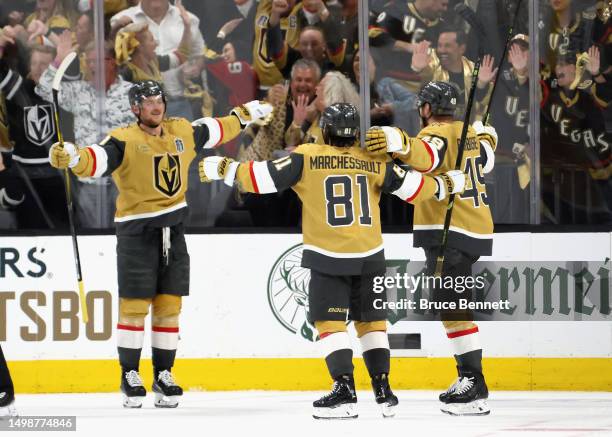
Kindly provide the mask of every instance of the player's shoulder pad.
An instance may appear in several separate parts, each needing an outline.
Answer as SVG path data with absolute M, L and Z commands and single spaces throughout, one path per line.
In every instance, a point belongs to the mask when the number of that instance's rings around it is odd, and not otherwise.
M 173 125 L 180 124 L 186 124 L 184 123 L 191 125 L 191 124 L 187 119 L 180 117 L 169 117 L 164 120 L 164 123 Z
M 136 122 L 132 123 L 132 124 L 112 130 L 103 141 L 108 142 L 111 137 L 118 139 L 124 142 L 131 137 L 136 133 L 139 133 L 140 128 Z M 101 142 L 100 145 L 104 145 Z
M 191 132 L 193 131 L 193 127 L 190 121 L 184 118 L 178 117 L 170 117 L 165 119 L 163 124 L 166 129 L 170 132 L 182 132 L 186 131 Z
M 389 154 L 385 154 L 373 155 L 364 148 L 357 146 L 347 148 L 347 151 L 356 157 L 368 161 L 381 162 L 385 163 L 393 161 L 393 160 Z
M 421 130 L 418 135 L 418 138 L 429 143 L 436 147 L 437 150 L 442 150 L 448 146 L 448 140 L 450 132 L 449 130 L 450 124 L 442 124 L 434 123 Z
M 316 153 L 320 151 L 322 147 L 330 147 L 328 146 L 322 145 L 314 143 L 306 143 L 298 146 L 294 149 L 292 153 L 298 153 L 304 155 L 316 154 Z

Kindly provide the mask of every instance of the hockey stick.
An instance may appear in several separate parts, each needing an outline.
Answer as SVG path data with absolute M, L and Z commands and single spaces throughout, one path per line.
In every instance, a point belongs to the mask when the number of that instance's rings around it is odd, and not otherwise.
M 69 223 L 72 240 L 73 250 L 76 269 L 81 310 L 81 316 L 84 323 L 88 323 L 88 312 L 82 276 L 78 244 L 76 230 L 74 221 L 74 217 L 70 179 L 68 168 L 66 168 L 64 173 L 67 204 Z M 63 147 L 64 143 L 60 125 L 59 108 L 59 100 L 58 95 L 62 79 L 67 69 L 77 56 L 76 52 L 71 52 L 63 60 L 57 70 L 52 83 L 52 94 L 54 106 L 54 113 L 60 147 Z
M 495 92 L 497 87 L 503 64 L 504 64 L 509 48 L 510 42 L 512 38 L 517 21 L 520 7 L 522 0 L 517 0 L 516 9 L 514 16 L 508 31 L 503 51 L 501 57 L 500 63 L 494 80 L 493 86 L 487 107 L 483 119 L 483 124 L 487 125 L 489 120 L 490 114 L 491 106 Z
M 471 113 L 481 64 L 483 55 L 483 45 L 479 44 L 478 56 L 473 68 L 472 79 L 465 111 L 456 162 L 454 168 L 459 169 L 461 168 Z M 442 275 L 443 264 L 445 255 L 444 254 L 448 241 L 448 235 L 455 199 L 455 193 L 452 193 L 449 198 L 443 229 L 442 239 L 439 253 L 437 257 L 434 275 L 438 277 Z M 473 10 L 468 7 L 463 3 L 459 3 L 455 8 L 455 12 L 459 15 L 479 34 L 481 41 L 484 41 L 484 29 L 478 20 Z

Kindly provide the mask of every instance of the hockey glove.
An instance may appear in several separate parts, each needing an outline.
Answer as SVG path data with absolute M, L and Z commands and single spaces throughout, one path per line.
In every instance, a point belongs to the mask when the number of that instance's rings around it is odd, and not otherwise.
M 407 154 L 410 150 L 410 137 L 407 136 L 405 132 L 398 128 L 392 127 L 384 126 L 382 127 L 371 127 L 366 133 L 365 146 L 368 152 L 373 154 L 384 153 L 394 153 Z
M 51 166 L 60 169 L 73 168 L 78 164 L 80 157 L 79 151 L 74 144 L 65 141 L 63 147 L 58 143 L 53 144 L 49 151 L 49 159 Z
M 233 108 L 230 114 L 236 116 L 239 120 L 243 128 L 244 128 L 254 121 L 267 117 L 272 112 L 273 108 L 270 104 L 262 101 L 254 100 Z
M 205 183 L 215 180 L 224 180 L 225 185 L 233 186 L 234 180 L 239 163 L 230 158 L 217 156 L 210 156 L 212 157 L 207 157 L 201 160 L 199 164 L 199 170 L 200 180 Z
M 467 174 L 459 170 L 452 170 L 434 177 L 438 185 L 438 189 L 435 195 L 438 201 L 440 201 L 446 198 L 449 194 L 463 193 L 465 189 L 467 181 Z

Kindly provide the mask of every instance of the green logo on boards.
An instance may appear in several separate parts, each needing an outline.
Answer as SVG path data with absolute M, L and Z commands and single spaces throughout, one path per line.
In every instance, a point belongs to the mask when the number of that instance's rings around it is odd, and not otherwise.
M 279 257 L 270 271 L 267 287 L 267 294 L 270 307 L 275 317 L 284 328 L 293 333 L 299 333 L 304 338 L 310 341 L 315 341 L 317 337 L 316 329 L 307 321 L 308 307 L 308 288 L 310 280 L 310 270 L 301 266 L 303 245 L 299 244 L 290 248 Z

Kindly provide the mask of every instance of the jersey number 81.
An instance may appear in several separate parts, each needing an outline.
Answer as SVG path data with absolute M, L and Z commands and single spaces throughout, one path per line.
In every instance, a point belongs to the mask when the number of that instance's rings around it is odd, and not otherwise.
M 326 206 L 326 212 L 327 222 L 331 227 L 351 226 L 354 222 L 353 179 L 347 175 L 335 175 L 326 177 L 324 183 Z M 356 184 L 359 192 L 360 211 L 359 224 L 365 226 L 372 226 L 372 220 L 370 213 L 369 197 L 367 176 L 363 175 L 355 175 Z

